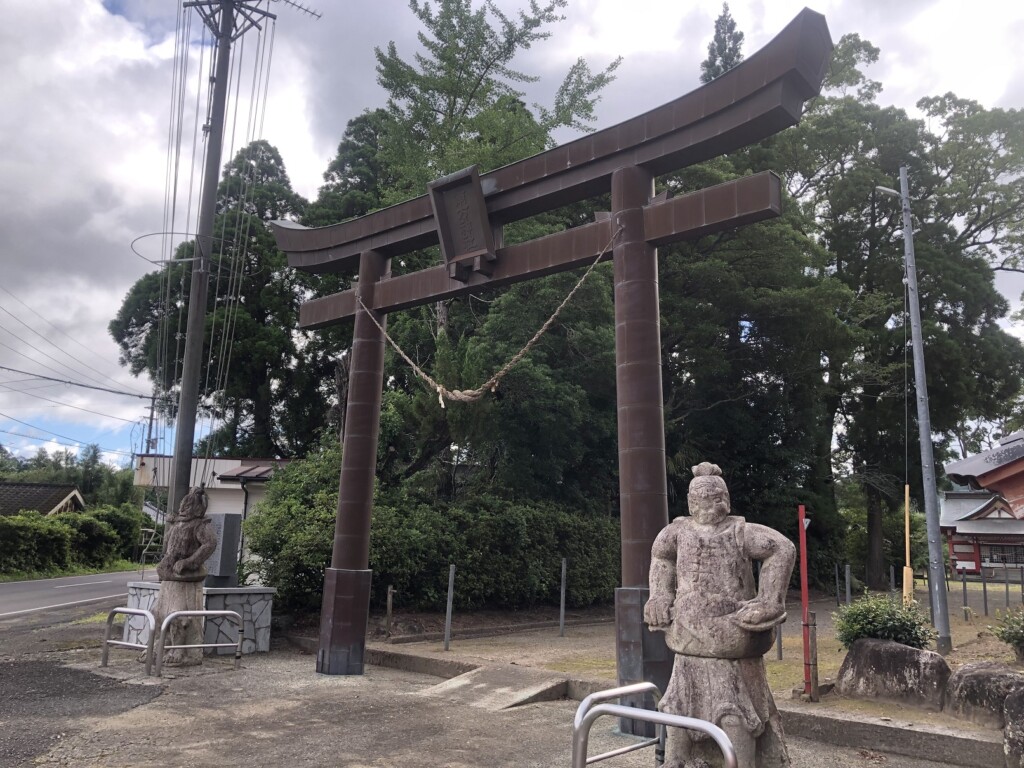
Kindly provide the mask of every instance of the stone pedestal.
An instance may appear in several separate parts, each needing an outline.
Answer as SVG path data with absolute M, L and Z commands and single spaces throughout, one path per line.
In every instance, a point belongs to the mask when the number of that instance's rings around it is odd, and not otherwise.
M 616 589 L 615 596 L 616 626 L 616 654 L 618 682 L 620 686 L 643 682 L 653 682 L 664 694 L 671 676 L 674 656 L 666 645 L 664 633 L 650 631 L 643 621 L 643 608 L 649 596 L 649 589 L 638 587 Z M 639 736 L 654 737 L 655 725 L 622 718 L 619 725 L 622 732 Z M 623 697 L 619 703 L 624 705 L 654 710 L 654 697 L 648 694 L 643 696 Z
M 163 581 L 153 612 L 158 629 L 167 616 L 178 611 L 193 611 L 202 610 L 204 601 L 202 581 Z M 197 616 L 185 616 L 172 622 L 164 638 L 164 648 L 182 645 L 195 645 L 202 642 L 203 634 L 202 618 Z M 158 646 L 154 652 L 158 654 L 164 652 L 164 663 L 169 665 L 194 666 L 202 663 L 203 648 L 172 648 L 165 652 Z
M 223 589 L 203 588 L 205 610 L 232 610 L 242 615 L 244 634 L 242 653 L 269 652 L 273 597 L 277 590 L 267 587 L 237 587 Z M 129 582 L 127 607 L 153 611 L 161 590 L 161 584 L 154 582 Z M 215 643 L 238 642 L 234 623 L 227 618 L 213 617 L 205 621 L 203 643 Z M 122 639 L 126 642 L 145 644 L 148 640 L 149 630 L 144 617 L 127 615 Z M 233 655 L 233 648 L 205 649 L 207 653 L 221 655 Z

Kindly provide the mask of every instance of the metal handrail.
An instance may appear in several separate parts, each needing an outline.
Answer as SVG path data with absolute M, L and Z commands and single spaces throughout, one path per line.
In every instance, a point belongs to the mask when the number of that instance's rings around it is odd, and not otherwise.
M 598 703 L 627 696 L 651 693 L 654 698 L 656 707 L 662 696 L 661 690 L 654 683 L 645 681 L 592 693 L 582 700 L 575 714 L 573 726 L 574 732 L 581 727 L 585 716 L 594 705 Z M 662 726 L 658 737 L 647 739 L 641 742 L 608 752 L 586 761 L 592 763 L 653 746 L 656 747 L 655 753 L 655 766 L 661 766 L 664 762 L 664 750 L 665 730 Z
M 157 677 L 161 676 L 164 651 L 171 649 L 236 647 L 234 666 L 236 670 L 240 667 L 244 634 L 244 625 L 241 617 L 236 611 L 218 610 L 196 610 L 194 611 L 175 611 L 167 615 L 162 623 L 157 647 L 156 666 L 155 673 Z M 224 617 L 234 621 L 238 627 L 238 638 L 236 643 L 206 643 L 175 645 L 165 646 L 166 633 L 173 619 L 185 616 Z
M 151 673 L 155 632 L 155 619 L 153 614 L 148 610 L 124 607 L 117 607 L 110 611 L 107 618 L 104 641 L 102 646 L 101 667 L 106 667 L 108 663 L 110 646 L 114 646 L 135 649 L 142 649 L 146 650 L 145 663 L 145 672 L 148 677 Z M 115 614 L 123 614 L 143 616 L 147 619 L 149 626 L 148 640 L 146 644 L 136 643 L 131 643 L 124 641 L 111 640 L 110 635 Z
M 578 725 L 573 725 L 572 768 L 584 768 L 588 765 L 647 745 L 634 745 L 628 748 L 616 750 L 587 759 L 587 751 L 590 728 L 597 718 L 605 715 L 654 723 L 660 725 L 686 728 L 704 733 L 713 739 L 722 751 L 724 759 L 723 768 L 739 768 L 735 750 L 728 736 L 721 728 L 707 721 L 683 716 L 619 705 L 601 704 L 586 711 Z

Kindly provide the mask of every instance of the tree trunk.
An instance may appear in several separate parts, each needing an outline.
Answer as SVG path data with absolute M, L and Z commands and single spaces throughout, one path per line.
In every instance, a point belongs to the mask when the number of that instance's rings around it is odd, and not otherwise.
M 885 509 L 880 493 L 876 488 L 869 486 L 865 489 L 867 508 L 867 537 L 866 576 L 867 586 L 873 590 L 884 590 L 888 588 L 888 579 L 885 566 L 883 524 Z

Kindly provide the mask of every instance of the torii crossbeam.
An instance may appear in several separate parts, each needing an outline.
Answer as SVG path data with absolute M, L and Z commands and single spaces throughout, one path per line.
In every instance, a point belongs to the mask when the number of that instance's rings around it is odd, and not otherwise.
M 369 535 L 383 381 L 384 335 L 369 313 L 384 327 L 389 312 L 578 267 L 595 259 L 616 231 L 613 251 L 622 561 L 622 587 L 616 591 L 618 677 L 623 684 L 669 675 L 671 659 L 644 630 L 642 619 L 652 542 L 668 519 L 661 370 L 657 246 L 740 226 L 780 214 L 781 193 L 779 177 L 767 172 L 667 200 L 653 199 L 653 178 L 754 143 L 799 122 L 805 100 L 818 94 L 833 46 L 824 17 L 806 8 L 768 45 L 714 81 L 652 111 L 554 149 L 482 175 L 471 168 L 431 184 L 429 194 L 340 224 L 313 229 L 278 221 L 273 231 L 291 266 L 317 274 L 358 269 L 359 281 L 354 289 L 304 303 L 300 312 L 300 326 L 308 329 L 324 327 L 352 315 L 355 319 L 337 519 L 331 565 L 326 569 L 317 671 L 328 674 L 362 674 L 371 574 L 368 569 Z M 611 214 L 590 224 L 517 245 L 502 247 L 502 225 L 611 190 Z M 444 264 L 392 278 L 390 258 L 440 242 Z

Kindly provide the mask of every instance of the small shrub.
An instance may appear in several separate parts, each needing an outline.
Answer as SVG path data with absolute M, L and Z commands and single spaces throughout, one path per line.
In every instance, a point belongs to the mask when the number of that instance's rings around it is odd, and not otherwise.
M 140 533 L 143 526 L 152 522 L 143 512 L 130 504 L 124 504 L 119 507 L 111 506 L 104 506 L 90 510 L 85 514 L 109 525 L 114 529 L 118 539 L 116 556 L 125 560 L 133 560 L 135 556 L 135 551 L 140 539 Z
M 894 600 L 885 595 L 866 595 L 850 605 L 843 607 L 834 615 L 837 639 L 848 650 L 857 639 L 870 638 L 894 641 L 918 649 L 923 649 L 937 635 L 929 625 L 928 621 L 915 604 L 905 607 L 901 601 Z
M 1024 606 L 1014 611 L 1008 611 L 1003 614 L 997 626 L 993 627 L 995 637 L 1013 647 L 1019 659 L 1024 661 Z

